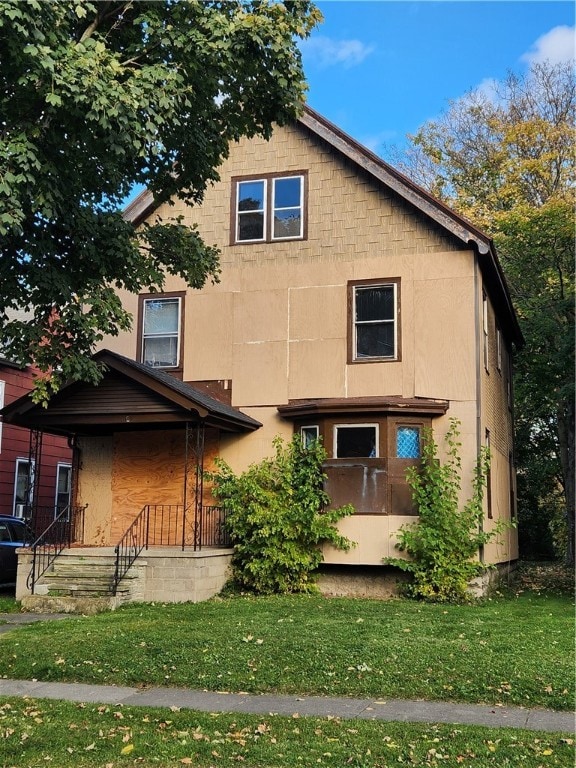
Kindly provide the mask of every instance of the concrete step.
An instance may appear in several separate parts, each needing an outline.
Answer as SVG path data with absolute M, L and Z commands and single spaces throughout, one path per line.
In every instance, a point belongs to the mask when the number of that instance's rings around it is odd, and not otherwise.
M 114 610 L 126 600 L 120 597 L 107 596 L 103 597 L 85 596 L 56 596 L 35 594 L 22 597 L 21 606 L 23 610 L 35 613 L 62 613 L 90 615 L 106 611 Z
M 89 548 L 82 550 L 75 548 L 63 551 L 56 559 L 35 585 L 35 596 L 42 597 L 99 598 L 112 597 L 112 592 L 115 569 L 115 559 L 109 547 L 101 557 L 97 549 Z M 123 578 L 117 590 L 117 599 L 128 599 L 132 594 L 133 588 L 138 589 L 138 580 L 142 572 L 141 567 L 144 563 L 139 560 L 137 567 L 132 567 Z

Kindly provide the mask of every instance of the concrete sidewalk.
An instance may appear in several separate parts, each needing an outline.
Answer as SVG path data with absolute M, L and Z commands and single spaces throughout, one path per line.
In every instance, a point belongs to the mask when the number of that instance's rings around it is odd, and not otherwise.
M 574 713 L 539 709 L 391 699 L 360 699 L 311 696 L 259 695 L 240 693 L 219 693 L 188 689 L 160 688 L 139 689 L 129 687 L 0 679 L 0 696 L 16 696 L 64 700 L 87 703 L 157 707 L 172 707 L 209 712 L 228 712 L 310 716 L 389 721 L 478 725 L 490 727 L 507 727 L 550 732 L 576 732 Z M 0 633 L 13 630 L 15 626 L 38 621 L 69 618 L 69 614 L 0 614 L 0 620 L 8 623 L 0 625 Z
M 507 727 L 550 732 L 575 732 L 575 718 L 572 713 L 547 710 L 423 701 L 337 698 L 312 696 L 258 695 L 239 693 L 219 693 L 177 688 L 157 688 L 141 689 L 128 687 L 0 679 L 0 696 L 16 696 L 64 700 L 87 703 L 188 709 L 209 712 L 292 715 L 372 720 L 479 725 L 490 727 Z

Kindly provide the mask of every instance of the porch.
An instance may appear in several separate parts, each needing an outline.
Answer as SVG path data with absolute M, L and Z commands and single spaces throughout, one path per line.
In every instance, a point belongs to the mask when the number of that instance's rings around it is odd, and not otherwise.
M 17 599 L 78 597 L 89 584 L 94 598 L 172 601 L 206 599 L 222 588 L 231 554 L 225 523 L 225 511 L 218 507 L 203 479 L 218 453 L 221 433 L 243 435 L 259 428 L 260 423 L 190 383 L 182 382 L 168 374 L 104 350 L 94 357 L 104 367 L 102 381 L 96 386 L 81 381 L 64 386 L 43 408 L 26 395 L 1 411 L 6 421 L 32 429 L 31 464 L 41 457 L 43 432 L 67 435 L 74 450 L 70 507 L 60 512 L 47 528 L 41 521 L 42 516 L 34 503 L 41 480 L 37 472 L 31 477 L 27 497 L 32 500 L 30 516 L 36 540 L 33 550 L 20 552 Z M 79 564 L 92 565 L 80 573 Z
M 120 602 L 141 601 L 175 602 L 207 599 L 223 589 L 233 549 L 226 526 L 226 509 L 217 506 L 197 505 L 189 508 L 176 504 L 172 505 L 145 505 L 116 546 L 86 546 L 84 538 L 85 507 L 65 508 L 47 527 L 37 528 L 45 517 L 47 510 L 36 510 L 35 528 L 42 531 L 29 546 L 19 551 L 16 596 L 28 610 L 87 612 L 116 607 Z
M 90 613 L 114 609 L 120 604 L 130 602 L 197 602 L 209 599 L 220 592 L 228 578 L 232 549 L 216 547 L 197 551 L 172 547 L 152 546 L 143 552 L 122 581 L 115 596 L 109 590 L 114 577 L 115 551 L 113 547 L 85 547 L 77 546 L 64 549 L 38 581 L 33 595 L 27 582 L 32 566 L 33 555 L 29 549 L 19 550 L 18 574 L 16 588 L 16 598 L 25 610 L 37 612 Z

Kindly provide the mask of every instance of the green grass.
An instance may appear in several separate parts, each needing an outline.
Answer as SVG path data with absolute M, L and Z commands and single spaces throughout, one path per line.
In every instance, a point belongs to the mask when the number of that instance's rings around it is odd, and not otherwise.
M 375 722 L 371 721 L 248 715 L 89 705 L 44 700 L 0 699 L 0 764 L 5 768 L 32 768 L 49 765 L 65 768 L 98 768 L 136 765 L 144 767 L 181 768 L 186 765 L 202 768 L 239 764 L 255 768 L 293 768 L 297 766 L 331 766 L 335 768 L 390 768 L 398 764 L 450 768 L 462 765 L 477 768 L 572 768 L 574 761 L 574 740 L 570 735 L 541 733 L 512 729 L 490 729 L 481 727 Z
M 20 607 L 19 603 L 15 601 L 14 594 L 14 589 L 10 590 L 0 590 L 0 613 L 16 613 L 20 611 Z
M 130 605 L 112 613 L 25 626 L 0 636 L 0 676 L 55 681 L 189 687 L 220 691 L 272 692 L 363 697 L 392 697 L 545 707 L 561 710 L 573 709 L 574 663 L 574 612 L 570 598 L 527 593 L 512 599 L 500 599 L 471 606 L 443 606 L 422 604 L 404 600 L 384 601 L 304 596 L 217 599 L 200 604 Z

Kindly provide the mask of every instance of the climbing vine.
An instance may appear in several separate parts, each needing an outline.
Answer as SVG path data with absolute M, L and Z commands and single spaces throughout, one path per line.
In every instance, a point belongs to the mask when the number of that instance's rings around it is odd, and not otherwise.
M 406 552 L 410 559 L 396 558 L 385 558 L 384 563 L 399 567 L 413 576 L 404 589 L 409 596 L 432 602 L 463 602 L 470 599 L 470 581 L 488 569 L 478 558 L 478 549 L 498 534 L 502 525 L 488 532 L 483 529 L 483 501 L 488 475 L 490 456 L 487 448 L 482 448 L 474 469 L 471 498 L 461 509 L 459 504 L 461 467 L 458 419 L 451 419 L 449 429 L 444 439 L 447 459 L 442 463 L 438 457 L 438 448 L 429 429 L 424 431 L 421 466 L 407 469 L 407 478 L 419 516 L 417 523 L 401 527 L 396 546 L 399 551 Z
M 262 594 L 314 591 L 314 572 L 323 560 L 320 545 L 328 543 L 340 550 L 348 550 L 353 543 L 338 533 L 336 525 L 340 519 L 353 513 L 353 507 L 348 505 L 335 509 L 328 509 L 329 498 L 324 490 L 324 475 L 321 465 L 327 456 L 320 442 L 316 441 L 305 447 L 300 435 L 295 435 L 291 442 L 285 444 L 280 437 L 274 439 L 275 456 L 253 465 L 237 476 L 223 460 L 217 459 L 217 471 L 210 473 L 208 478 L 214 483 L 213 494 L 228 511 L 228 525 L 234 545 L 234 553 L 232 562 L 233 580 L 237 587 Z

